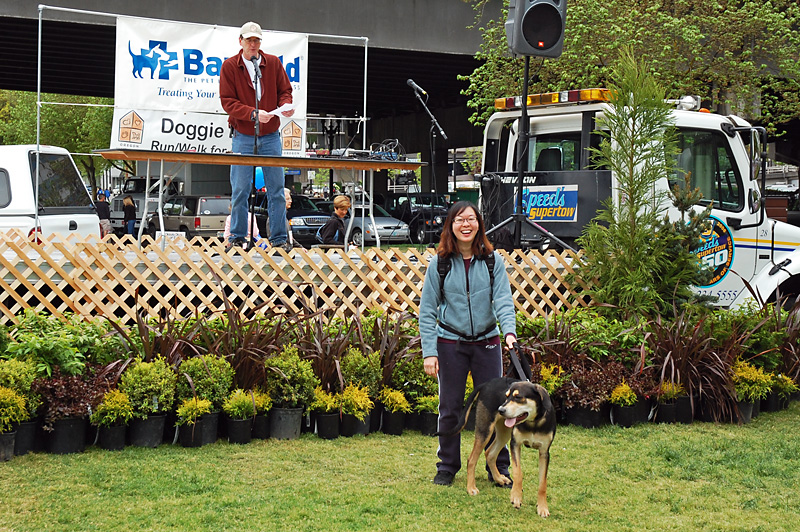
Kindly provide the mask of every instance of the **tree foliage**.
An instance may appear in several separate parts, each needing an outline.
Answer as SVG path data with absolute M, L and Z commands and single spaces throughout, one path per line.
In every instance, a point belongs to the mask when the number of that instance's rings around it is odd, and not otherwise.
M 111 105 L 114 99 L 42 93 L 41 102 L 58 102 L 58 104 L 41 104 L 40 144 L 53 145 L 65 148 L 72 154 L 89 154 L 92 150 L 109 147 L 113 111 L 112 107 L 100 107 L 96 105 Z M 0 90 L 0 144 L 36 144 L 36 93 Z M 99 176 L 110 164 L 99 156 L 74 155 L 74 159 L 79 169 L 96 191 Z
M 666 193 L 659 194 L 656 182 L 666 180 L 674 165 L 675 143 L 670 106 L 664 102 L 664 89 L 650 72 L 646 64 L 635 58 L 632 49 L 623 48 L 618 63 L 613 69 L 608 83 L 611 93 L 609 110 L 597 119 L 598 133 L 603 137 L 599 147 L 593 150 L 593 160 L 597 166 L 613 172 L 616 177 L 615 190 L 593 221 L 585 229 L 578 242 L 584 251 L 578 272 L 585 282 L 594 284 L 591 292 L 594 300 L 611 308 L 624 317 L 645 314 L 660 314 L 674 303 L 680 304 L 691 297 L 689 286 L 698 282 L 703 269 L 692 250 L 697 245 L 707 212 L 700 215 L 691 214 L 687 225 L 686 215 L 700 199 L 698 192 L 676 189 L 670 198 L 685 218 L 673 224 L 663 215 L 668 199 Z
M 653 76 L 664 87 L 669 98 L 694 93 L 702 97 L 705 106 L 724 114 L 735 113 L 763 124 L 772 133 L 780 134 L 782 124 L 800 116 L 800 34 L 800 7 L 795 0 L 627 0 L 569 0 L 563 54 L 557 59 L 531 59 L 530 93 L 607 85 L 611 69 L 619 57 L 623 46 L 630 46 L 635 56 L 645 59 L 651 67 Z M 485 124 L 494 98 L 521 93 L 522 58 L 513 58 L 509 50 L 503 26 L 508 14 L 505 10 L 478 28 L 483 34 L 483 43 L 476 57 L 484 62 L 471 74 L 462 78 L 470 82 L 465 92 L 474 111 L 471 119 L 474 124 Z M 474 4 L 477 20 L 483 20 L 490 0 L 463 0 Z

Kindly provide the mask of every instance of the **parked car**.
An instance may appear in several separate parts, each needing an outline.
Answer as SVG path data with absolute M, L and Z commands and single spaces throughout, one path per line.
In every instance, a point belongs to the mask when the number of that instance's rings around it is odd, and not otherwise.
M 319 228 L 326 223 L 330 216 L 329 212 L 320 211 L 307 195 L 292 194 L 292 206 L 287 211 L 287 215 L 295 242 L 307 247 L 317 244 L 316 235 Z M 256 218 L 260 234 L 264 237 L 269 236 L 268 223 L 268 212 L 267 205 L 262 193 L 257 197 Z
M 408 224 L 412 241 L 416 243 L 425 243 L 436 242 L 440 237 L 447 214 L 449 203 L 445 195 L 428 193 L 390 193 L 381 199 L 384 209 L 392 216 L 399 219 Z
M 165 201 L 162 209 L 163 217 L 163 231 L 182 231 L 188 239 L 196 236 L 207 237 L 214 237 L 224 231 L 225 221 L 230 212 L 230 196 L 192 195 L 180 195 L 172 197 Z M 148 217 L 148 233 L 155 238 L 156 231 L 160 230 L 160 221 L 157 213 Z
M 399 243 L 407 243 L 410 236 L 408 224 L 392 216 L 378 205 L 373 205 L 374 226 L 370 219 L 367 207 L 358 205 L 351 208 L 349 214 L 354 219 L 350 239 L 357 246 L 376 243 L 376 231 L 380 239 L 380 244 Z M 349 220 L 345 220 L 345 226 L 349 225 Z
M 94 204 L 68 151 L 63 148 L 43 145 L 39 147 L 38 168 L 38 198 L 36 189 L 37 175 L 37 145 L 0 145 L 0 231 L 18 229 L 29 235 L 37 232 L 48 238 L 56 234 L 66 237 L 71 234 L 100 237 L 100 223 Z

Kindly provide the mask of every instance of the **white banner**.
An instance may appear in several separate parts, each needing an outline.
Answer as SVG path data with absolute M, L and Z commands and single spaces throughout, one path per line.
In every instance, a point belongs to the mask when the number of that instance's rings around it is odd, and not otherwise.
M 231 149 L 227 115 L 222 109 L 219 94 L 219 77 L 223 60 L 239 52 L 238 36 L 240 28 L 215 26 L 125 17 L 117 17 L 117 28 L 114 119 L 110 147 L 162 151 L 224 152 Z M 307 103 L 307 63 L 308 35 L 264 31 L 261 49 L 266 53 L 280 57 L 293 88 L 294 116 L 287 118 L 281 117 L 281 135 L 284 155 L 304 157 Z

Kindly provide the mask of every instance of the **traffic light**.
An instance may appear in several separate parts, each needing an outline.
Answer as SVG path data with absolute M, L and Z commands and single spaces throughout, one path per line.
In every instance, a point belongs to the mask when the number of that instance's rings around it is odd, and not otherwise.
M 559 57 L 562 52 L 566 18 L 567 0 L 509 0 L 509 17 L 505 24 L 507 39 L 510 47 L 515 54 L 519 55 L 549 57 Z

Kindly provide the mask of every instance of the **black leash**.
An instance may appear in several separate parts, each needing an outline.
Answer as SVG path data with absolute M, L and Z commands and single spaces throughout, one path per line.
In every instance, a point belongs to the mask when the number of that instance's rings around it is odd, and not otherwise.
M 531 377 L 531 371 L 530 366 L 526 359 L 523 358 L 525 365 L 524 369 L 518 354 L 519 346 L 517 342 L 513 342 L 513 347 L 509 349 L 509 357 L 511 360 L 519 379 L 523 381 L 530 381 Z

